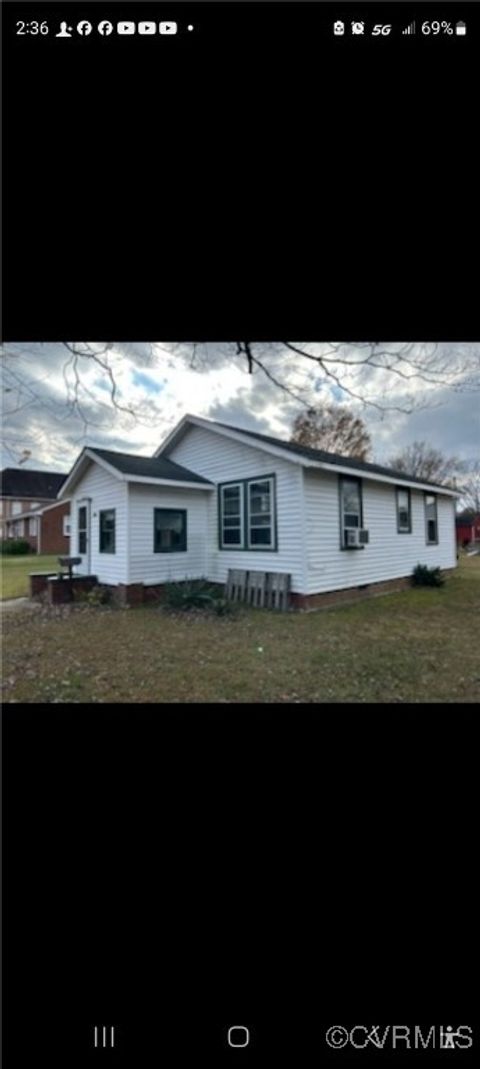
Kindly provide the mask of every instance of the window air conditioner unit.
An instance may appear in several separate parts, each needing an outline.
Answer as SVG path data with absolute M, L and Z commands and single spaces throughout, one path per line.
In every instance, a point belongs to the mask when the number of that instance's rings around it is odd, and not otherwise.
M 345 546 L 348 548 L 357 548 L 366 545 L 369 541 L 369 534 L 368 530 L 359 528 L 345 528 Z
M 359 532 L 357 528 L 345 528 L 345 543 L 346 547 L 350 548 L 354 548 L 359 545 L 359 541 L 358 536 Z

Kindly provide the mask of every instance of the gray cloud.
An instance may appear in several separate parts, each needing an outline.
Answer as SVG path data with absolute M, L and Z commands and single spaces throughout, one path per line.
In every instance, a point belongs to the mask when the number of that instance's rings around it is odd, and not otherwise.
M 284 393 L 258 368 L 249 376 L 245 357 L 238 355 L 235 343 L 205 345 L 153 343 L 115 343 L 107 355 L 118 381 L 118 398 L 123 405 L 134 404 L 139 420 L 114 410 L 109 399 L 110 381 L 105 372 L 90 362 L 82 361 L 81 413 L 68 405 L 64 374 L 69 355 L 61 344 L 12 345 L 5 346 L 3 392 L 2 467 L 17 463 L 24 448 L 32 451 L 27 467 L 69 469 L 83 445 L 90 444 L 150 455 L 186 411 L 287 438 L 295 416 L 301 409 L 300 403 Z M 480 368 L 480 346 L 443 344 L 436 350 L 433 368 L 452 367 L 460 361 L 469 365 L 458 383 L 462 390 L 440 388 L 424 382 L 406 384 L 419 401 L 427 399 L 429 406 L 405 415 L 398 412 L 381 413 L 372 408 L 363 408 L 318 370 L 318 365 L 288 353 L 278 342 L 256 348 L 270 373 L 288 384 L 294 392 L 306 393 L 312 403 L 332 400 L 332 393 L 362 415 L 371 435 L 376 459 L 382 461 L 416 439 L 424 439 L 448 455 L 455 454 L 464 459 L 479 457 L 480 449 L 480 393 L 472 389 Z M 385 398 L 389 404 L 399 403 L 405 396 L 406 383 L 379 370 L 360 367 L 345 376 L 345 368 L 341 369 L 342 380 Z M 151 393 L 139 389 L 133 372 L 148 371 L 158 385 Z M 353 359 L 359 351 L 353 344 L 345 351 Z M 72 386 L 72 367 L 66 372 Z

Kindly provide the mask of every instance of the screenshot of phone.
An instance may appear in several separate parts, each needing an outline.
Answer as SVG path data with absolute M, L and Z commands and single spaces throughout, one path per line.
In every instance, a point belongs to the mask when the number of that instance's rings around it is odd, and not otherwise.
M 479 694 L 480 522 L 477 119 L 480 13 L 476 2 L 231 2 L 7 2 L 3 4 L 3 217 L 2 478 L 0 508 L 3 734 L 4 1056 L 6 1066 L 262 1066 L 471 1064 L 477 1041 L 468 963 L 473 940 L 473 734 Z

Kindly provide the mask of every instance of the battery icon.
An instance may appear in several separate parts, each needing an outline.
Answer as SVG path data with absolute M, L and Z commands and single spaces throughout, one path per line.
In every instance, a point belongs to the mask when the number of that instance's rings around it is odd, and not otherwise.
M 461 21 L 460 21 L 458 22 L 457 22 L 455 27 L 455 31 L 457 35 L 466 35 L 466 26 L 465 22 Z

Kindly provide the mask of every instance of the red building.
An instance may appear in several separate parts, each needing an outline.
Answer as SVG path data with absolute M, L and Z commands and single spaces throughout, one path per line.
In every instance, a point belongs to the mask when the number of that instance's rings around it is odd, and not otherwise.
M 457 545 L 460 546 L 473 543 L 480 543 L 480 513 L 475 513 L 472 511 L 465 511 L 456 516 L 456 527 Z
M 33 552 L 37 552 L 37 548 L 41 510 L 46 506 L 56 502 L 57 495 L 66 477 L 65 473 L 32 470 L 21 468 L 6 468 L 1 472 L 0 495 L 0 539 L 20 538 L 28 540 Z

